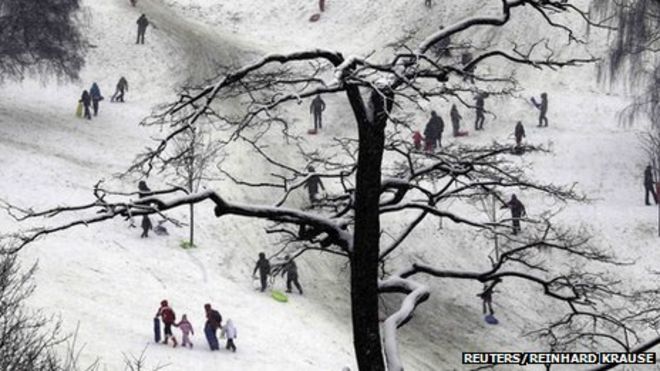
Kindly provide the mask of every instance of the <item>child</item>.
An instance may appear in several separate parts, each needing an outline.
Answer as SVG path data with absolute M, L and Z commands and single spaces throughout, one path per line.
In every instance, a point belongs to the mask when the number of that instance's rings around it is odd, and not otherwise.
M 228 319 L 225 326 L 223 327 L 221 332 L 221 336 L 226 336 L 227 340 L 226 346 L 225 348 L 229 350 L 231 349 L 234 352 L 236 352 L 236 347 L 233 340 L 238 337 L 237 336 L 237 331 L 233 324 L 232 320 Z
M 162 300 L 161 305 L 157 312 L 156 317 L 161 317 L 164 324 L 164 332 L 165 338 L 162 344 L 168 344 L 168 340 L 171 338 L 173 342 L 173 347 L 177 347 L 177 341 L 172 332 L 171 327 L 175 322 L 176 316 L 173 310 L 169 305 L 167 300 Z
M 184 348 L 187 344 L 192 350 L 193 346 L 193 343 L 189 340 L 189 335 L 194 335 L 194 331 L 192 326 L 191 323 L 187 320 L 187 316 L 185 313 L 182 317 L 181 321 L 177 324 L 174 326 L 176 326 L 181 330 L 182 334 L 182 345 Z
M 414 147 L 416 150 L 420 150 L 422 146 L 423 137 L 419 131 L 414 131 L 413 134 L 413 143 Z

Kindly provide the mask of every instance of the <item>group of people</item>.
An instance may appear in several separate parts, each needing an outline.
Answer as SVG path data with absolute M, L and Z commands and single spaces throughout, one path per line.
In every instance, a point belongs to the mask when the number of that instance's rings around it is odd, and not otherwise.
M 159 342 L 161 338 L 160 321 L 163 323 L 163 339 L 162 344 L 169 345 L 170 340 L 172 340 L 172 346 L 177 348 L 178 344 L 176 337 L 172 332 L 172 326 L 177 327 L 181 331 L 182 337 L 181 346 L 186 347 L 193 348 L 193 344 L 189 337 L 194 336 L 194 329 L 186 314 L 183 314 L 180 321 L 176 323 L 176 314 L 169 304 L 167 300 L 162 300 L 154 319 L 155 329 L 155 341 Z M 221 330 L 221 337 L 226 338 L 225 349 L 236 352 L 237 348 L 234 341 L 237 337 L 237 329 L 230 318 L 223 327 L 222 322 L 222 317 L 218 310 L 212 308 L 211 304 L 206 303 L 204 307 L 206 318 L 204 329 L 204 333 L 208 344 L 211 351 L 219 350 L 219 341 L 217 335 L 218 328 Z
M 99 102 L 105 99 L 101 93 L 100 88 L 96 82 L 94 82 L 89 90 L 83 90 L 77 111 L 77 116 L 87 118 L 85 119 L 92 120 L 92 110 L 93 112 L 93 116 L 97 116 L 99 111 Z M 116 86 L 116 90 L 111 99 L 111 102 L 124 102 L 124 95 L 128 90 L 128 82 L 125 77 L 121 76 Z
M 280 271 L 282 276 L 286 275 L 286 287 L 287 285 L 286 293 L 292 293 L 292 285 L 294 285 L 302 296 L 303 290 L 298 280 L 298 269 L 294 260 L 288 255 L 285 256 L 283 264 L 279 265 L 280 270 L 273 270 L 269 261 L 266 257 L 265 253 L 261 252 L 258 260 L 253 271 L 253 277 L 257 278 L 255 273 L 259 272 L 259 277 L 261 286 L 259 291 L 264 292 L 268 285 L 268 278 L 273 272 L 275 277 Z
M 442 138 L 445 127 L 443 119 L 438 115 L 436 111 L 431 111 L 431 117 L 425 127 L 423 135 L 418 131 L 414 131 L 412 137 L 414 149 L 419 150 L 423 149 L 428 152 L 432 152 L 437 148 L 442 147 Z M 485 121 L 485 100 L 488 94 L 480 93 L 474 97 L 475 103 L 475 131 L 483 130 L 483 126 Z M 531 100 L 535 107 L 539 109 L 539 127 L 548 127 L 547 113 L 548 107 L 548 100 L 547 93 L 541 93 L 541 99 L 538 103 L 532 96 Z M 453 104 L 450 111 L 453 136 L 458 137 L 466 136 L 467 132 L 461 130 L 461 122 L 462 118 L 455 104 Z M 526 135 L 524 127 L 520 120 L 515 124 L 514 133 L 517 148 L 521 147 L 522 141 Z

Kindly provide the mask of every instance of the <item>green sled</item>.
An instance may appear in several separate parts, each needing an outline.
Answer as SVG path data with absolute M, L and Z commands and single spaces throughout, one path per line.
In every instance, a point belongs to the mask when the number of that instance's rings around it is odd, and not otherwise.
M 271 296 L 277 301 L 282 302 L 284 303 L 288 301 L 288 297 L 283 293 L 279 291 L 274 290 L 271 292 Z

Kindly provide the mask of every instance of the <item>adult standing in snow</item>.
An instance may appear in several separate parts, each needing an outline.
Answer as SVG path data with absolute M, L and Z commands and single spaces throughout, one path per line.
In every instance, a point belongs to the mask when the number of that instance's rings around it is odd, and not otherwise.
M 258 269 L 260 276 L 261 288 L 261 292 L 265 291 L 267 287 L 267 279 L 270 272 L 270 264 L 264 253 L 260 251 L 259 258 L 253 271 L 253 276 L 255 276 Z
M 450 112 L 450 116 L 452 123 L 453 136 L 456 137 L 460 136 L 460 121 L 462 117 L 458 111 L 456 105 L 457 104 L 453 104 L 451 109 Z
M 284 257 L 286 262 L 285 262 L 282 273 L 282 276 L 287 275 L 287 288 L 286 292 L 291 294 L 292 289 L 291 287 L 292 283 L 295 285 L 301 295 L 304 293 L 298 281 L 298 271 L 297 266 L 294 260 L 288 255 Z
M 475 130 L 483 130 L 483 126 L 485 119 L 484 113 L 485 111 L 484 105 L 485 95 L 479 92 L 474 98 L 475 102 L 475 112 L 476 116 L 475 123 Z
M 237 330 L 233 323 L 232 319 L 228 319 L 225 326 L 222 329 L 221 333 L 227 340 L 226 344 L 225 349 L 230 350 L 233 352 L 236 352 L 236 347 L 234 341 L 237 337 Z
M 310 174 L 308 180 L 305 182 L 304 186 L 308 191 L 310 202 L 313 204 L 317 202 L 319 193 L 319 187 L 325 191 L 324 186 L 319 176 L 315 174 L 315 170 L 312 166 L 308 166 L 308 171 Z
M 97 116 L 99 107 L 99 102 L 104 99 L 103 98 L 101 94 L 100 89 L 96 82 L 94 82 L 89 90 L 93 106 L 94 116 Z
M 91 97 L 87 90 L 84 90 L 82 94 L 81 99 L 78 101 L 83 104 L 84 110 L 84 117 L 90 120 L 92 119 L 90 109 L 91 101 Z
M 548 100 L 547 93 L 543 92 L 541 95 L 541 101 L 537 102 L 532 96 L 531 100 L 535 107 L 540 110 L 539 117 L 539 122 L 538 127 L 547 127 L 548 125 L 547 113 L 548 107 Z
M 425 128 L 424 135 L 426 142 L 426 150 L 430 152 L 435 150 L 436 146 L 441 147 L 442 134 L 444 130 L 444 123 L 441 117 L 437 115 L 436 111 L 431 111 L 431 117 L 427 124 Z
M 465 69 L 464 70 L 463 81 L 469 81 L 474 84 L 474 72 L 475 68 L 473 67 L 465 68 L 472 62 L 473 58 L 473 56 L 470 52 L 466 52 L 461 55 L 461 63 Z
M 653 198 L 655 203 L 658 204 L 658 196 L 655 190 L 655 182 L 653 178 L 652 166 L 648 165 L 645 170 L 644 173 L 645 200 L 645 205 L 651 205 L 649 199 L 649 194 L 651 194 Z
M 148 215 L 143 215 L 141 223 L 141 227 L 143 231 L 140 238 L 148 238 L 148 232 L 154 227 Z M 144 180 L 140 180 L 138 184 L 138 190 L 139 198 L 144 198 L 151 194 L 151 191 Z
M 192 350 L 193 344 L 190 340 L 189 336 L 194 335 L 194 331 L 192 325 L 188 320 L 186 314 L 184 314 L 180 322 L 174 325 L 181 330 L 182 334 L 182 346 L 185 347 L 188 345 Z
M 124 95 L 125 91 L 128 91 L 128 83 L 126 79 L 122 76 L 119 80 L 116 86 L 116 90 L 111 99 L 111 102 L 124 102 Z
M 522 144 L 522 139 L 526 136 L 524 127 L 520 120 L 518 121 L 515 127 L 514 134 L 516 142 L 516 146 L 518 147 Z
M 451 57 L 451 47 L 450 49 L 451 42 L 451 38 L 450 36 L 446 36 L 437 42 L 436 43 L 434 48 L 436 56 L 439 57 Z M 444 29 L 444 25 L 440 25 L 438 30 L 440 30 Z
M 319 6 L 320 12 L 324 12 L 325 8 L 325 0 L 319 0 Z
M 138 19 L 136 23 L 138 28 L 136 44 L 144 44 L 144 39 L 146 30 L 149 24 L 149 22 L 145 14 L 142 14 Z
M 167 345 L 170 337 L 173 341 L 173 347 L 177 347 L 177 342 L 175 337 L 172 333 L 172 326 L 175 322 L 176 316 L 172 308 L 168 304 L 168 300 L 162 300 L 160 307 L 157 312 L 156 317 L 160 317 L 164 325 L 164 333 L 165 337 L 162 343 Z
M 207 320 L 205 324 L 204 332 L 211 351 L 215 350 L 219 350 L 219 343 L 217 338 L 216 331 L 220 328 L 222 328 L 222 317 L 220 313 L 216 310 L 211 307 L 211 304 L 206 303 L 204 306 L 205 311 Z
M 325 103 L 318 94 L 312 101 L 310 105 L 310 112 L 313 116 L 314 130 L 315 131 L 322 129 L 322 114 L 326 107 Z
M 513 230 L 513 234 L 516 235 L 521 230 L 520 223 L 520 218 L 526 215 L 526 211 L 524 205 L 520 202 L 515 194 L 513 194 L 509 202 L 505 203 L 502 207 L 502 209 L 508 208 L 511 210 Z

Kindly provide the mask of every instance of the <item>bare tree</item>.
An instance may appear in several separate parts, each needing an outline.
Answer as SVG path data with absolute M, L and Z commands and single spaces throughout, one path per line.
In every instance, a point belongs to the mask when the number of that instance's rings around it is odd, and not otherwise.
M 79 0 L 53 0 L 48 2 L 46 7 L 44 1 L 34 0 L 3 0 L 0 4 L 0 58 L 0 81 L 8 78 L 20 80 L 28 73 L 35 73 L 44 76 L 53 75 L 60 78 L 77 79 L 80 70 L 84 64 L 84 52 L 86 48 L 86 43 L 76 23 L 76 14 L 80 6 Z
M 222 142 L 211 138 L 210 133 L 203 127 L 191 127 L 184 133 L 175 139 L 174 152 L 167 167 L 173 170 L 175 182 L 187 190 L 190 194 L 198 192 L 202 181 L 210 181 L 213 175 L 212 173 L 219 165 L 219 153 L 222 147 Z M 194 247 L 194 204 L 189 204 L 189 241 L 183 245 Z
M 284 54 L 271 54 L 225 75 L 209 86 L 182 94 L 179 100 L 165 107 L 159 116 L 172 118 L 166 135 L 136 159 L 130 170 L 146 174 L 167 169 L 175 159 L 167 151 L 193 127 L 216 125 L 227 133 L 230 142 L 248 146 L 274 169 L 273 180 L 247 180 L 228 174 L 230 179 L 243 186 L 281 190 L 281 195 L 270 207 L 229 201 L 224 194 L 209 190 L 189 194 L 178 189 L 162 190 L 135 201 L 126 201 L 126 197 L 95 186 L 94 199 L 87 204 L 36 211 L 7 204 L 5 209 L 18 220 L 77 215 L 74 219 L 46 227 L 3 236 L 14 252 L 43 236 L 81 225 L 88 225 L 116 218 L 153 214 L 206 201 L 213 201 L 215 217 L 233 215 L 269 220 L 275 224 L 268 230 L 302 246 L 297 255 L 309 251 L 321 251 L 346 257 L 349 261 L 354 348 L 359 370 L 403 370 L 396 337 L 398 329 L 411 319 L 418 305 L 429 299 L 429 287 L 412 279 L 424 275 L 450 280 L 470 280 L 494 286 L 519 279 L 537 286 L 542 294 L 566 307 L 566 315 L 535 332 L 554 350 L 605 343 L 630 351 L 636 342 L 629 321 L 616 315 L 627 298 L 607 274 L 588 271 L 589 261 L 618 266 L 616 259 L 589 243 L 586 233 L 557 226 L 544 211 L 522 221 L 529 226 L 522 235 L 511 235 L 508 220 L 481 220 L 458 206 L 449 211 L 448 204 L 516 190 L 548 196 L 560 202 L 579 202 L 585 200 L 574 188 L 540 183 L 526 178 L 523 170 L 506 159 L 514 147 L 495 144 L 481 148 L 447 148 L 435 153 L 419 153 L 407 141 L 419 103 L 435 97 L 456 99 L 467 107 L 470 95 L 477 93 L 506 96 L 516 89 L 513 77 L 476 74 L 477 67 L 498 58 L 516 65 L 553 69 L 593 62 L 592 57 L 560 59 L 543 39 L 530 45 L 514 44 L 509 50 L 490 45 L 463 66 L 451 60 L 429 58 L 426 53 L 436 42 L 481 27 L 499 27 L 510 22 L 512 12 L 527 6 L 542 21 L 567 36 L 570 42 L 583 43 L 570 28 L 556 19 L 557 15 L 571 12 L 587 19 L 587 15 L 568 1 L 502 0 L 500 14 L 468 17 L 416 41 L 396 41 L 393 53 L 383 62 L 372 61 L 369 57 L 346 56 L 334 51 L 316 49 Z M 381 274 L 395 251 L 405 251 L 407 239 L 429 218 L 444 218 L 474 233 L 485 233 L 502 241 L 500 254 L 489 260 L 490 269 L 457 270 L 449 264 L 443 265 L 415 263 L 391 274 Z M 335 138 L 336 155 L 329 157 L 307 150 L 293 133 L 284 105 L 317 95 L 342 94 L 348 101 L 357 129 L 357 138 Z M 342 191 L 330 193 L 310 208 L 289 207 L 289 196 L 313 176 L 319 176 L 337 182 Z M 266 143 L 275 134 L 297 147 L 306 164 L 291 165 L 269 153 Z M 397 310 L 387 314 L 381 338 L 379 319 L 379 298 L 385 294 L 404 294 Z M 383 243 L 381 217 L 407 218 L 410 213 L 418 214 L 401 230 L 388 230 L 394 241 Z M 575 266 L 557 267 L 539 257 L 548 250 L 576 262 Z M 307 165 L 315 162 L 324 168 L 316 174 L 307 173 Z M 242 111 L 238 115 L 231 109 L 238 100 Z M 533 146 L 525 146 L 525 152 L 543 150 Z M 476 83 L 466 85 L 465 76 Z

